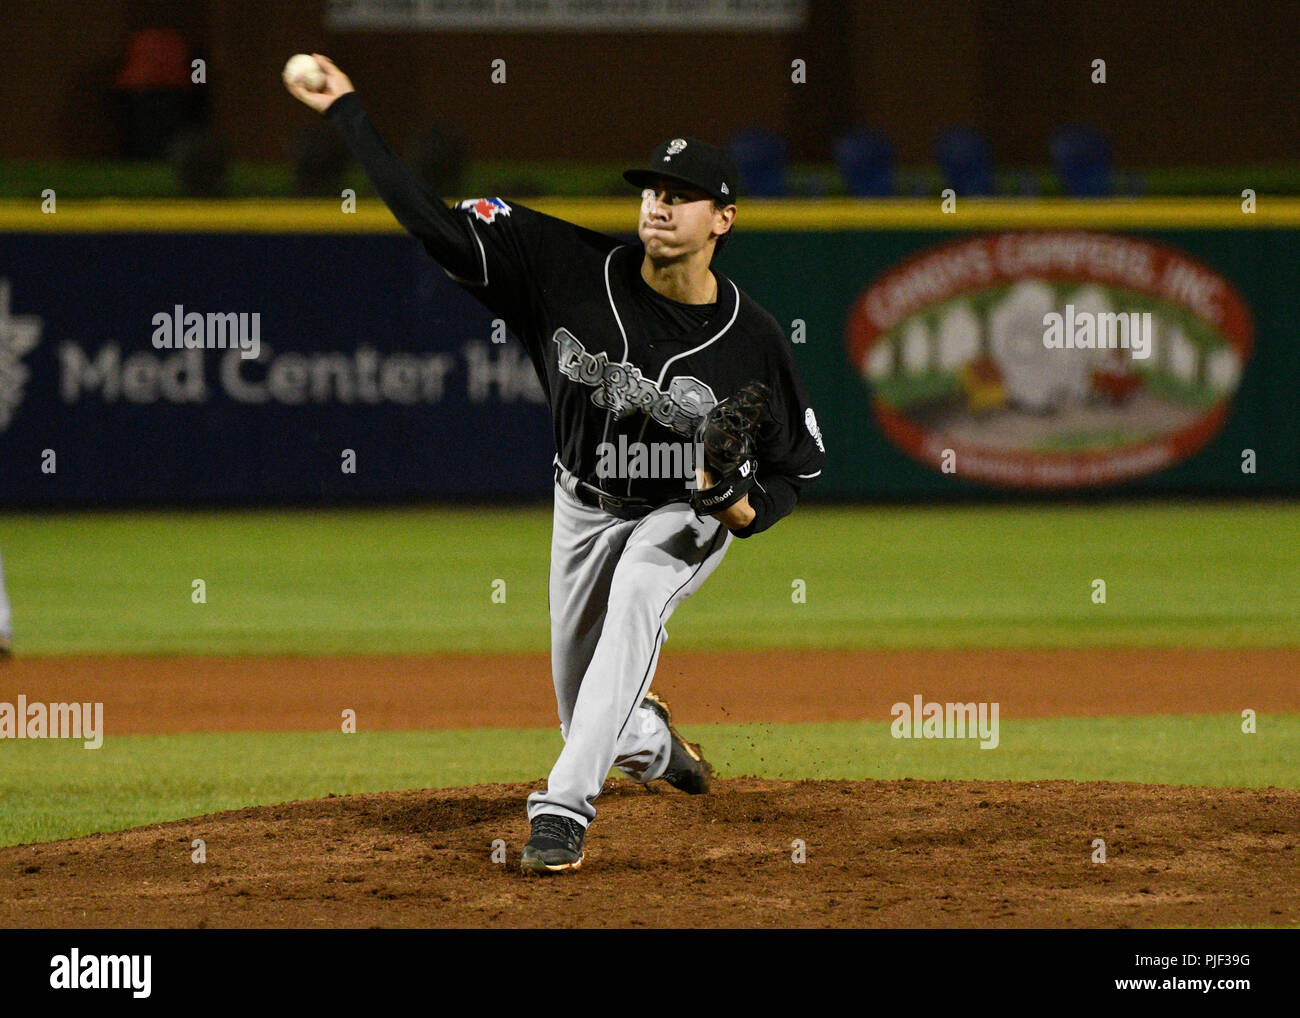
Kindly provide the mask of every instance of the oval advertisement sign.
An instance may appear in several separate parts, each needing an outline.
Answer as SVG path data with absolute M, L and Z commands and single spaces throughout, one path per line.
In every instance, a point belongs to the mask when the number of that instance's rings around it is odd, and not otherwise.
M 1173 247 L 1129 237 L 1089 232 L 1008 232 L 976 236 L 928 249 L 895 266 L 868 286 L 851 309 L 847 333 L 849 358 L 871 389 L 875 415 L 888 439 L 910 456 L 940 472 L 1003 487 L 1060 490 L 1114 484 L 1167 468 L 1201 449 L 1223 424 L 1252 347 L 1252 317 L 1236 289 L 1220 275 Z

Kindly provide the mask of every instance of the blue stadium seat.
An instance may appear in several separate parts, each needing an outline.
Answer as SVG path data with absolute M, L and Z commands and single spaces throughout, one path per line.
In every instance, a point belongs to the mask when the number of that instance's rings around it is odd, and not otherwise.
M 743 193 L 749 197 L 777 197 L 786 194 L 785 178 L 786 152 L 785 144 L 779 136 L 762 128 L 749 128 L 736 133 L 729 142 L 728 149 L 740 173 Z
M 947 186 L 961 196 L 992 196 L 996 190 L 991 146 L 987 138 L 980 132 L 971 127 L 950 127 L 940 132 L 933 144 L 933 155 L 943 174 Z
M 880 132 L 868 127 L 859 127 L 839 136 L 834 145 L 835 160 L 846 188 L 851 195 L 866 197 L 891 196 L 894 192 L 895 153 L 891 142 Z
M 1065 194 L 1076 197 L 1096 197 L 1112 193 L 1112 155 L 1110 143 L 1102 134 L 1085 126 L 1072 125 L 1060 128 L 1050 139 L 1051 157 Z

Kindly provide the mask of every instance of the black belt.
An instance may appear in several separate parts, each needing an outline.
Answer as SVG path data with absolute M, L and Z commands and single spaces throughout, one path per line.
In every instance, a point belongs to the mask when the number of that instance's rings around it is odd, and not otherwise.
M 628 520 L 640 519 L 669 502 L 655 504 L 645 499 L 628 496 L 615 496 L 583 481 L 557 463 L 555 467 L 555 480 L 562 488 L 583 505 L 603 511 L 617 518 Z

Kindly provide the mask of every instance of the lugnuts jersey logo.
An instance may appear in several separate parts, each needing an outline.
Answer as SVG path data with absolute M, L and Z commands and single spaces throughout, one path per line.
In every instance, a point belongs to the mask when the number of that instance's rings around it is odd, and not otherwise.
M 714 393 L 707 384 L 691 376 L 674 376 L 665 393 L 654 381 L 645 377 L 637 366 L 624 362 L 612 362 L 604 351 L 592 355 L 568 329 L 560 328 L 552 335 L 558 349 L 558 367 L 561 373 L 573 381 L 596 388 L 591 398 L 596 407 L 613 411 L 618 420 L 641 410 L 658 423 L 682 435 L 693 435 L 700 421 L 717 403 Z
M 498 214 L 508 216 L 511 212 L 511 208 L 505 201 L 498 197 L 488 198 L 467 199 L 458 204 L 458 209 L 472 211 L 477 218 L 486 223 L 492 224 Z

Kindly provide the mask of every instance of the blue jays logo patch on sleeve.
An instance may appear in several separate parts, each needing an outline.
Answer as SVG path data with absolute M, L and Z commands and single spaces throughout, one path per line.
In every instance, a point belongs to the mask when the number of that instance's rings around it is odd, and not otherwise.
M 487 198 L 469 199 L 459 203 L 457 207 L 462 210 L 472 210 L 476 217 L 486 223 L 492 223 L 498 214 L 509 215 L 511 211 L 510 206 L 499 197 Z

